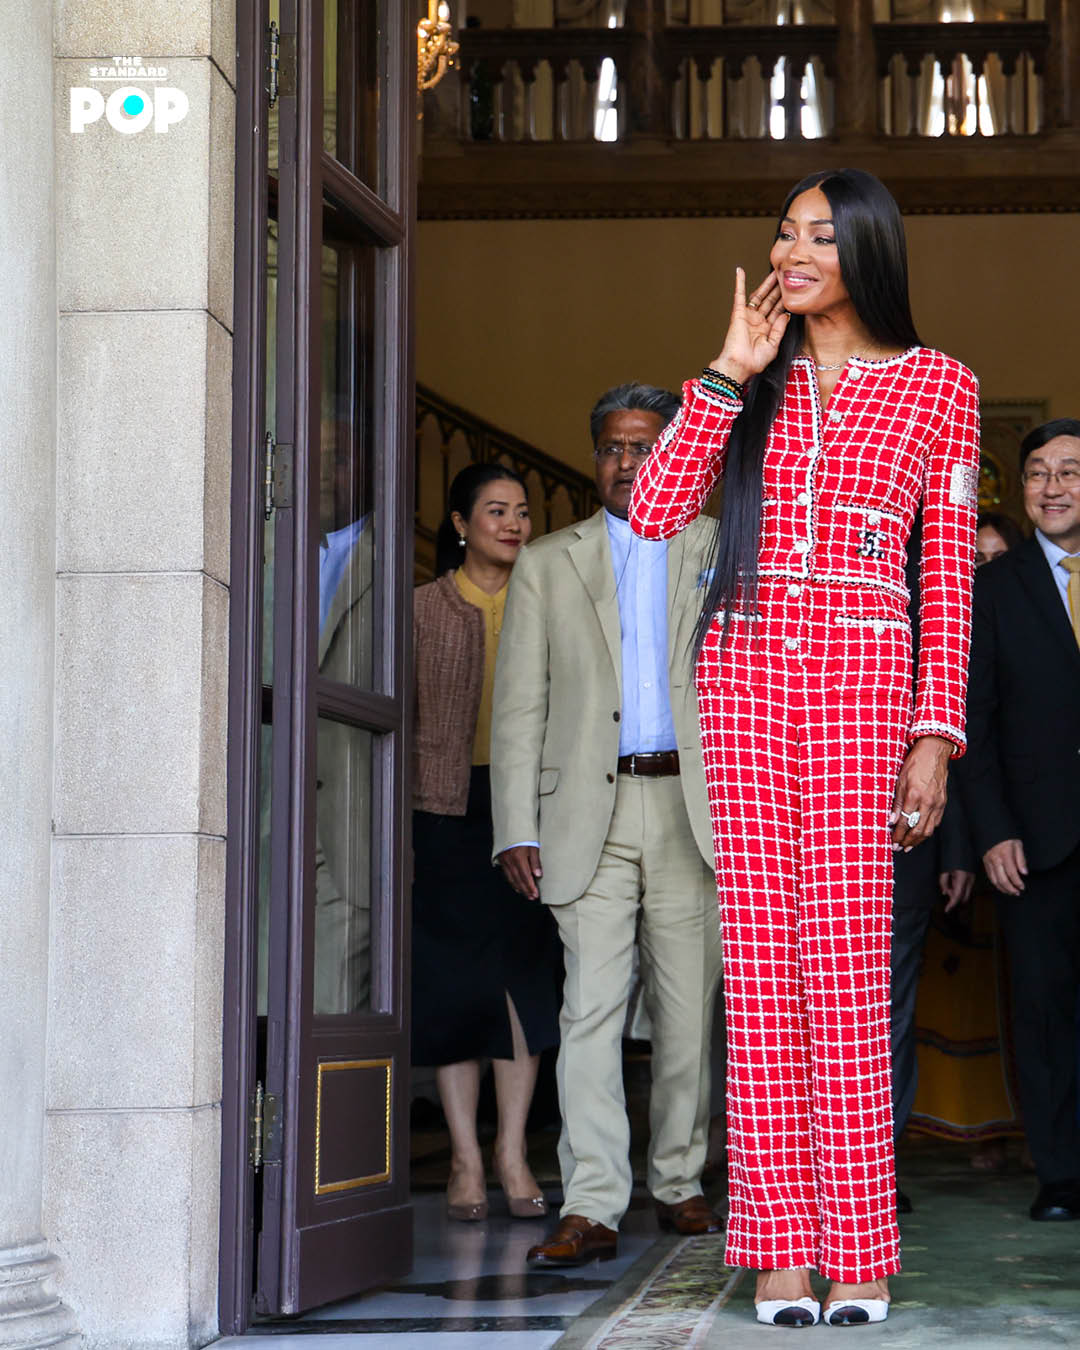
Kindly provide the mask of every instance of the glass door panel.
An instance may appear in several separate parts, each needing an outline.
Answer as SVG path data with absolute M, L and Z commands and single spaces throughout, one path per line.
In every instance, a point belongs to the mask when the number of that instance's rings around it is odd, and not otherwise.
M 256 1286 L 258 1311 L 290 1313 L 399 1277 L 411 1262 L 411 1213 L 408 1196 L 407 846 L 406 722 L 408 717 L 413 435 L 409 284 L 411 227 L 370 191 L 385 178 L 412 203 L 415 85 L 413 29 L 405 8 L 378 0 L 281 0 L 282 55 L 296 44 L 296 78 L 283 83 L 277 110 L 281 152 L 268 149 L 268 247 L 265 428 L 278 440 L 281 492 L 263 541 L 269 629 L 259 636 L 271 789 L 259 899 L 266 976 L 259 972 L 259 1008 L 265 1007 L 266 1089 L 280 1124 L 263 1164 Z
M 324 0 L 323 125 L 323 149 L 380 196 L 385 195 L 386 162 L 381 150 L 380 107 L 385 101 L 386 39 L 385 0 Z M 352 98 L 341 98 L 340 90 L 352 91 Z
M 371 690 L 377 668 L 375 590 L 376 553 L 379 533 L 373 485 L 376 250 L 348 243 L 330 242 L 322 245 L 321 404 L 319 463 L 319 674 L 325 678 Z
M 378 877 L 375 779 L 377 738 L 369 731 L 321 716 L 318 720 L 315 859 L 314 1014 L 321 1015 L 362 1013 L 372 1009 L 372 973 L 373 921 L 378 922 L 378 907 L 372 907 L 373 877 Z

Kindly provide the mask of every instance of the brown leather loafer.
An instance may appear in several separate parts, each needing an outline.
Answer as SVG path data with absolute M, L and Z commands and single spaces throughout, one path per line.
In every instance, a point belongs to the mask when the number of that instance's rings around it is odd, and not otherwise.
M 545 1241 L 529 1249 L 526 1259 L 528 1266 L 538 1268 L 576 1267 L 595 1259 L 603 1261 L 615 1258 L 617 1254 L 617 1233 L 612 1230 L 581 1215 L 569 1214 L 562 1219 L 558 1226 Z
M 693 1236 L 723 1232 L 723 1221 L 712 1209 L 703 1195 L 698 1194 L 674 1205 L 655 1202 L 659 1225 L 662 1231 L 678 1233 L 683 1236 Z

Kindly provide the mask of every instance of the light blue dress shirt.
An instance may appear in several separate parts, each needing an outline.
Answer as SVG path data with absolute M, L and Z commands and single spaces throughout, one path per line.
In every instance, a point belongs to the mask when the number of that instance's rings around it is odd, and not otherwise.
M 667 541 L 647 541 L 634 534 L 628 521 L 605 512 L 615 578 L 622 640 L 622 703 L 619 746 L 619 756 L 676 749 L 678 744 L 671 709 L 668 670 L 668 602 Z
M 1068 597 L 1068 585 L 1069 573 L 1065 568 L 1058 565 L 1061 559 L 1067 556 L 1078 556 L 1067 554 L 1065 550 L 1053 542 L 1040 531 L 1036 530 L 1035 535 L 1050 567 L 1050 571 L 1071 621 L 1071 616 Z
M 320 633 L 325 623 L 332 603 L 345 571 L 349 558 L 367 523 L 367 515 L 335 531 L 328 533 L 319 543 L 319 621 Z

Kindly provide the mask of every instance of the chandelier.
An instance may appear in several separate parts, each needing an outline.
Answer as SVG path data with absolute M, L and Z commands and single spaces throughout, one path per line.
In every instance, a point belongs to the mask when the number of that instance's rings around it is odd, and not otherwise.
M 417 76 L 418 90 L 423 92 L 436 86 L 453 63 L 460 45 L 451 38 L 450 7 L 446 0 L 428 0 L 428 17 L 419 21 L 417 28 L 417 45 L 418 59 Z

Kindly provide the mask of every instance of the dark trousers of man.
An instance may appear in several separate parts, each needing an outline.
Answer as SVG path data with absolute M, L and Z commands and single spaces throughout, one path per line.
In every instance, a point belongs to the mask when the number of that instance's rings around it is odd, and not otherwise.
M 898 1140 L 909 1119 L 916 1095 L 917 1075 L 915 1012 L 926 937 L 935 906 L 941 898 L 938 886 L 937 848 L 925 843 L 911 853 L 894 855 L 894 899 L 892 923 L 891 970 L 891 1034 L 893 1118 L 894 1140 Z
M 1026 1136 L 1040 1182 L 1044 1185 L 1080 1178 L 1080 1128 L 1078 1124 L 1077 1001 L 1080 990 L 1080 846 L 1059 865 L 1042 871 L 1032 870 L 1026 878 L 1024 892 L 1018 896 L 997 895 L 997 911 L 1009 959 L 1018 1086 Z

